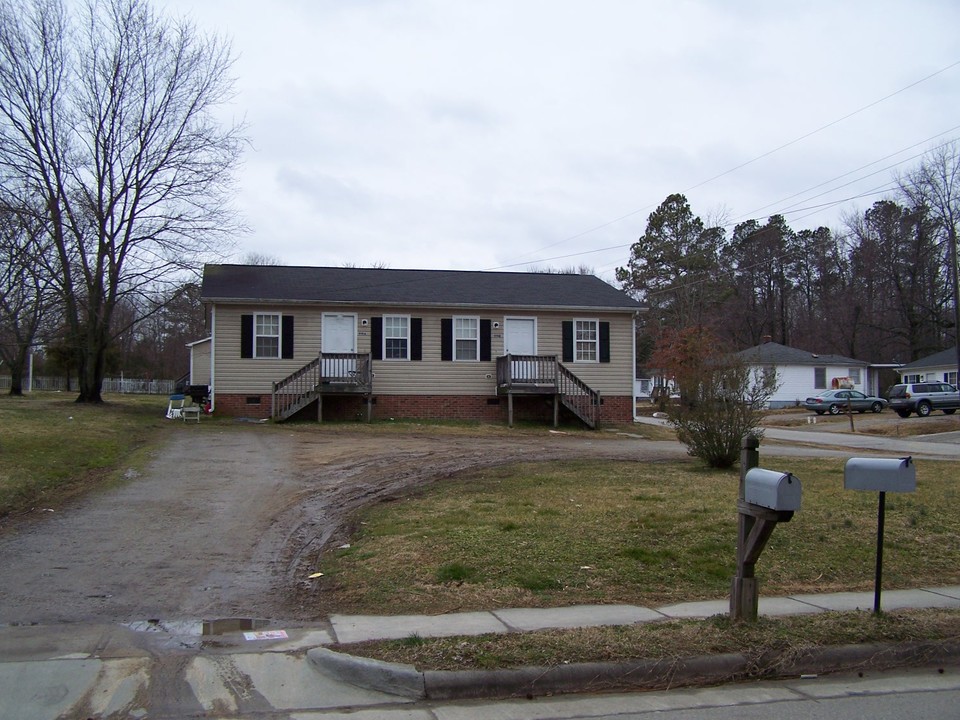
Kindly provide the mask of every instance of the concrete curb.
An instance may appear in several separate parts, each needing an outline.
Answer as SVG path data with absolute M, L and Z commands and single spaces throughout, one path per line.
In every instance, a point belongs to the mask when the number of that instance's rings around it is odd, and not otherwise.
M 307 658 L 320 672 L 338 681 L 364 688 L 404 697 L 420 699 L 425 696 L 424 674 L 411 665 L 392 663 L 336 652 L 324 647 L 308 649 Z
M 815 648 L 800 654 L 795 651 L 771 653 L 757 659 L 741 654 L 730 654 L 672 659 L 641 660 L 619 663 L 580 663 L 567 665 L 483 671 L 418 671 L 412 666 L 385 662 L 339 653 L 324 647 L 310 650 L 307 657 L 319 671 L 338 680 L 369 689 L 410 698 L 438 700 L 526 696 L 606 690 L 649 690 L 755 679 L 770 679 L 866 669 L 876 670 L 912 666 L 960 663 L 960 641 L 932 641 L 897 644 L 870 644 Z

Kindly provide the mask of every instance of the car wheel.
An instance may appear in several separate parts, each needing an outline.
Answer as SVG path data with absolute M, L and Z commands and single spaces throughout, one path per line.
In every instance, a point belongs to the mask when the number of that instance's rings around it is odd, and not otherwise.
M 910 416 L 911 412 L 908 410 L 897 410 L 896 412 L 899 417 L 903 418 L 907 418 Z
M 951 415 L 955 413 L 956 411 L 956 409 L 946 409 L 942 412 L 947 415 Z
M 878 401 L 872 404 L 870 409 L 874 413 L 880 413 L 883 409 L 883 404 Z
M 840 413 L 841 409 L 840 405 L 832 404 L 829 408 L 829 413 L 832 415 L 837 415 Z
M 922 417 L 926 417 L 930 415 L 932 409 L 930 403 L 926 402 L 922 402 L 917 405 L 916 411 L 918 415 Z

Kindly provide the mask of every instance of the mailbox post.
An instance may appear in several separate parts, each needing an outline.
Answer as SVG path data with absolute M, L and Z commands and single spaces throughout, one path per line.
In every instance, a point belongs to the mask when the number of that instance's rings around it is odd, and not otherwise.
M 759 592 L 755 571 L 755 565 L 778 522 L 787 522 L 800 507 L 801 493 L 800 481 L 791 474 L 759 468 L 759 440 L 749 435 L 742 443 L 740 486 L 737 506 L 738 512 L 737 571 L 732 583 L 730 605 L 730 617 L 736 621 L 743 620 L 756 621 L 758 617 Z
M 881 595 L 886 492 L 914 492 L 916 488 L 916 469 L 911 457 L 893 459 L 885 458 L 852 458 L 847 461 L 844 470 L 844 489 L 867 491 L 878 491 L 878 528 L 877 532 L 874 601 L 874 614 L 881 613 Z

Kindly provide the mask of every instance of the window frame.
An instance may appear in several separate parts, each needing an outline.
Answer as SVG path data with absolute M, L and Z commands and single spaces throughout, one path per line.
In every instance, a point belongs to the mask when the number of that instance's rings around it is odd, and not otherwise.
M 276 312 L 253 312 L 252 341 L 252 357 L 255 359 L 281 359 L 283 350 L 282 342 L 283 326 L 282 313 Z M 276 338 L 276 343 L 275 354 L 262 354 L 259 342 L 261 338 Z M 261 333 L 261 318 L 271 317 L 275 319 L 276 333 L 274 334 Z
M 452 353 L 451 357 L 454 362 L 480 362 L 481 354 L 481 344 L 480 340 L 481 332 L 481 320 L 479 316 L 452 316 Z M 474 324 L 475 332 L 475 337 L 471 338 L 459 337 L 460 323 L 463 321 L 470 321 Z M 475 357 L 465 358 L 460 357 L 460 342 L 474 342 L 475 353 Z
M 381 357 L 384 361 L 393 362 L 402 362 L 411 360 L 412 345 L 412 319 L 410 315 L 393 314 L 389 315 L 382 315 L 382 321 L 381 341 L 382 345 L 381 352 Z M 404 357 L 390 357 L 388 350 L 388 340 L 402 340 L 404 344 Z M 404 324 L 404 336 L 390 336 L 390 320 L 402 320 Z
M 599 318 L 584 318 L 573 318 L 573 362 L 584 364 L 600 364 L 600 322 Z M 582 323 L 590 323 L 593 327 L 593 339 L 584 340 L 580 338 L 580 330 L 579 325 Z M 593 358 L 581 358 L 581 354 L 580 350 L 581 346 L 585 347 L 592 346 L 593 352 Z
M 814 372 L 814 389 L 819 390 L 823 390 L 827 389 L 827 368 L 824 366 L 816 366 L 813 368 Z

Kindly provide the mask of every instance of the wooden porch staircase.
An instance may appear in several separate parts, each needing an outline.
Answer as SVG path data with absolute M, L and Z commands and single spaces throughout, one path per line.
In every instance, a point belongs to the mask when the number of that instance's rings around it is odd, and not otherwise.
M 321 353 L 314 360 L 281 380 L 272 384 L 272 419 L 276 421 L 286 420 L 313 402 L 318 404 L 318 420 L 322 420 L 322 400 L 324 395 L 370 395 L 372 391 L 372 360 L 370 354 L 339 353 Z M 368 421 L 372 407 L 367 403 Z
M 515 395 L 539 395 L 552 396 L 554 400 L 554 427 L 559 424 L 559 406 L 565 407 L 591 429 L 596 429 L 600 420 L 600 393 L 590 387 L 560 362 L 557 356 L 507 355 L 497 358 L 497 393 L 508 397 L 508 425 L 513 425 L 513 399 Z

